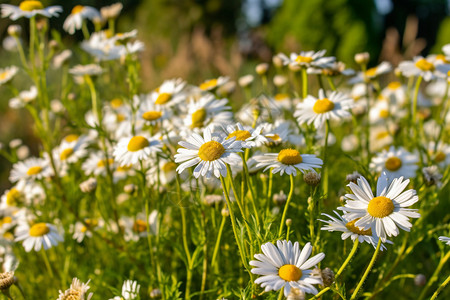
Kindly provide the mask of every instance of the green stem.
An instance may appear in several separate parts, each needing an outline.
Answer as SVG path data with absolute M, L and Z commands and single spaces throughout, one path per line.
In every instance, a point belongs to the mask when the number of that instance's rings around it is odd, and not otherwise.
M 323 174 L 323 192 L 324 196 L 328 197 L 328 175 L 327 160 L 328 140 L 330 129 L 330 124 L 329 120 L 326 120 L 325 137 L 325 143 L 323 151 L 323 158 L 324 156 L 322 172 Z
M 425 296 L 428 290 L 434 282 L 438 279 L 438 275 L 444 266 L 447 261 L 450 257 L 450 251 L 443 257 L 442 257 L 435 271 L 430 279 L 422 291 L 418 299 L 420 300 L 424 299 Z
M 249 175 L 247 163 L 247 159 L 249 151 L 248 150 L 250 149 L 246 149 L 244 154 L 242 154 L 243 164 L 243 176 L 250 192 L 251 196 L 251 202 L 254 214 L 257 224 L 258 228 L 260 225 L 259 216 L 258 211 L 256 207 L 255 201 L 256 197 L 252 186 L 249 178 L 250 176 Z M 244 181 L 242 184 L 244 185 Z
M 374 264 L 379 251 L 382 243 L 380 238 L 378 241 L 378 243 L 376 249 L 370 262 L 366 270 L 354 291 L 350 299 L 351 300 L 355 299 L 364 282 L 371 270 Z
M 413 103 L 412 120 L 413 124 L 412 125 L 414 133 L 414 138 L 416 141 L 418 132 L 417 129 L 417 108 L 418 98 L 419 88 L 422 80 L 422 76 L 419 76 L 417 80 L 415 85 Z
M 302 99 L 305 99 L 307 97 L 308 93 L 308 79 L 307 72 L 305 67 L 303 67 L 301 68 L 302 86 Z
M 450 281 L 450 274 L 446 279 L 439 287 L 435 292 L 430 299 L 431 300 L 432 300 L 436 299 L 438 295 L 446 286 Z
M 48 271 L 50 275 L 50 278 L 54 279 L 54 274 L 50 263 L 45 249 L 42 249 L 43 256 L 44 262 Z
M 87 29 L 87 24 L 85 20 L 83 20 L 82 23 L 82 32 L 85 40 L 88 40 L 90 38 L 90 34 L 88 28 Z
M 326 76 L 327 78 L 328 84 L 329 82 L 330 88 L 334 91 L 336 91 L 336 87 L 331 77 L 330 76 Z
M 277 300 L 282 300 L 284 296 L 284 285 L 280 290 Z
M 226 219 L 226 217 L 224 216 L 222 216 L 222 220 L 220 225 L 219 230 L 217 237 L 217 239 L 215 245 L 211 262 L 211 267 L 214 268 L 216 264 L 216 260 L 219 248 L 222 235 Z
M 285 220 L 287 212 L 290 202 L 291 201 L 294 189 L 294 176 L 292 173 L 290 176 L 290 190 L 288 196 L 283 212 L 279 230 L 278 235 L 279 237 L 282 234 L 285 222 Z

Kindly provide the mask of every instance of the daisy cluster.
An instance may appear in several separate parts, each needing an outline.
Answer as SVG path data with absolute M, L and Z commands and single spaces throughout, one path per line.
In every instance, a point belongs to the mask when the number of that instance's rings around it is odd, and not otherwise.
M 80 29 L 85 39 L 73 50 L 47 46 L 45 27 L 37 34 L 36 21 L 59 16 L 63 10 L 58 6 L 44 7 L 40 1 L 22 1 L 19 6 L 1 4 L 1 15 L 14 21 L 21 18 L 29 19 L 33 40 L 25 52 L 19 25 L 11 25 L 8 32 L 15 43 L 10 49 L 19 51 L 23 65 L 0 68 L 0 86 L 10 87 L 14 94 L 8 103 L 11 109 L 28 112 L 33 120 L 36 134 L 41 143 L 38 151 L 31 151 L 20 139 L 0 148 L 0 153 L 13 164 L 8 178 L 12 186 L 2 193 L 0 204 L 0 258 L 4 271 L 20 273 L 19 262 L 39 264 L 28 252 L 42 252 L 42 266 L 60 286 L 67 286 L 70 272 L 103 278 L 105 283 L 97 285 L 101 299 L 139 299 L 147 290 L 151 298 L 178 299 L 183 292 L 185 299 L 201 296 L 252 298 L 276 291 L 290 299 L 304 299 L 305 295 L 346 289 L 337 279 L 341 275 L 360 243 L 366 242 L 375 248 L 373 263 L 378 253 L 403 244 L 398 251 L 404 256 L 408 235 L 404 231 L 415 234 L 412 249 L 429 234 L 448 233 L 448 223 L 432 228 L 431 212 L 439 213 L 439 197 L 448 185 L 450 160 L 449 127 L 450 45 L 444 46 L 442 54 L 418 56 L 395 67 L 385 61 L 369 69 L 369 56 L 365 53 L 355 55 L 355 71 L 324 50 L 274 55 L 272 65 L 264 63 L 257 66 L 254 73 L 235 80 L 229 76 L 219 76 L 196 82 L 175 78 L 143 86 L 139 71 L 141 54 L 145 49 L 137 30 L 116 33 L 115 22 L 122 8 L 120 3 L 100 9 L 79 5 L 75 6 L 65 20 L 63 28 L 70 36 Z M 58 299 L 92 299 L 89 283 L 74 278 L 68 290 L 60 291 Z M 49 68 L 61 75 L 61 88 L 57 95 L 47 89 L 46 79 Z M 321 231 L 342 232 L 341 239 L 351 238 L 355 246 L 344 262 L 345 243 Z M 13 87 L 14 78 L 27 75 L 34 84 L 20 92 Z M 374 286 L 373 296 L 382 291 L 391 278 L 381 276 Z M 78 268 L 87 252 L 90 256 L 105 254 L 97 262 Z M 122 276 L 140 279 L 124 281 L 120 296 L 115 287 Z M 64 270 L 55 271 L 50 262 L 64 262 Z M 372 263 L 352 296 L 354 300 L 371 267 Z M 385 265 L 379 267 L 389 277 L 394 270 Z M 331 271 L 324 263 L 336 269 L 336 279 Z M 345 172 L 354 172 L 347 176 L 347 188 L 344 183 Z M 339 261 L 325 260 L 325 253 Z M 439 240 L 448 244 L 448 238 L 440 235 Z M 41 282 L 28 284 L 30 290 Z M 47 298 L 57 296 L 48 292 Z

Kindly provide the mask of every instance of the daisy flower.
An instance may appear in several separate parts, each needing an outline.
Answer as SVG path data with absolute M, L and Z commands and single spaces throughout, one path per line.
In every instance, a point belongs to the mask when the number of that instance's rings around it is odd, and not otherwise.
M 161 106 L 156 104 L 150 99 L 145 95 L 137 96 L 136 94 L 134 97 L 135 107 L 138 107 L 138 110 L 136 114 L 136 118 L 137 118 L 136 122 L 141 122 L 147 125 L 152 125 L 161 124 L 162 121 L 170 117 L 169 110 L 163 110 Z
M 326 50 L 321 50 L 316 52 L 314 51 L 303 51 L 299 53 L 291 53 L 289 57 L 282 53 L 278 54 L 278 57 L 282 60 L 284 65 L 288 65 L 299 66 L 306 68 L 312 67 L 324 69 L 322 68 L 328 68 L 332 66 L 336 59 L 335 57 L 324 57 Z
M 413 225 L 409 222 L 409 218 L 419 218 L 420 216 L 416 209 L 411 209 L 407 208 L 415 203 L 419 200 L 415 190 L 411 189 L 403 192 L 411 180 L 403 180 L 403 177 L 393 179 L 391 182 L 384 171 L 377 181 L 376 197 L 374 197 L 370 186 L 366 179 L 361 175 L 357 180 L 357 184 L 350 182 L 348 185 L 354 194 L 346 194 L 346 203 L 344 207 L 337 208 L 346 212 L 344 216 L 347 220 L 353 220 L 358 219 L 354 225 L 365 230 L 371 229 L 375 236 L 386 242 L 386 236 L 397 236 L 400 228 L 408 232 Z
M 298 104 L 294 115 L 300 124 L 306 123 L 309 125 L 314 122 L 314 126 L 318 129 L 322 126 L 325 121 L 330 119 L 339 120 L 343 118 L 350 117 L 351 115 L 349 111 L 353 105 L 353 99 L 342 93 L 335 91 L 331 93 L 329 97 L 326 97 L 322 88 L 319 92 L 319 99 L 309 95 L 305 98 L 304 102 Z
M 87 65 L 77 65 L 69 70 L 69 73 L 75 76 L 78 76 L 91 75 L 89 76 L 98 75 L 104 72 L 103 71 L 103 70 L 99 65 L 95 64 L 89 64 Z
M 173 79 L 164 81 L 155 91 L 150 94 L 151 98 L 155 105 L 160 105 L 165 108 L 170 107 L 184 100 L 186 96 L 184 92 L 183 92 L 186 85 L 186 82 L 180 78 L 176 78 L 178 79 Z
M 448 245 L 450 245 L 450 237 L 441 236 L 440 235 L 439 240 L 447 244 Z
M 159 141 L 144 134 L 130 137 L 126 137 L 119 140 L 118 144 L 115 146 L 113 154 L 115 160 L 119 162 L 120 166 L 131 165 L 137 164 L 140 161 L 147 159 L 151 155 L 161 151 L 162 145 Z
M 266 146 L 270 147 L 274 147 L 279 145 L 283 143 L 290 143 L 297 146 L 304 144 L 304 137 L 298 133 L 298 129 L 296 127 L 291 121 L 278 120 L 273 123 L 264 123 L 263 126 L 264 126 L 263 135 L 267 140 Z
M 77 135 L 70 135 L 69 141 L 67 138 L 63 140 L 61 144 L 55 151 L 56 155 L 60 162 L 65 163 L 73 163 L 77 162 L 81 158 L 85 157 L 88 152 L 87 149 L 89 140 L 88 136 L 83 135 L 76 139 L 72 139 Z
M 231 107 L 227 106 L 229 100 L 225 98 L 219 100 L 215 98 L 213 94 L 208 94 L 203 96 L 196 101 L 193 100 L 189 103 L 188 114 L 185 118 L 184 121 L 185 126 L 191 129 L 199 128 L 203 128 L 209 125 L 214 124 L 221 125 L 231 123 L 232 112 L 228 111 Z
M 108 6 L 102 7 L 100 10 L 101 15 L 103 20 L 114 19 L 118 17 L 123 7 L 123 4 L 119 2 Z
M 255 280 L 255 284 L 260 284 L 267 292 L 272 290 L 276 291 L 284 287 L 284 296 L 288 296 L 292 288 L 299 289 L 306 293 L 317 294 L 318 290 L 312 284 L 323 284 L 320 275 L 314 275 L 312 268 L 323 260 L 326 254 L 320 253 L 310 258 L 312 251 L 312 245 L 308 242 L 303 249 L 299 249 L 299 242 L 283 241 L 278 240 L 276 246 L 269 242 L 262 245 L 261 248 L 263 254 L 255 254 L 254 257 L 258 260 L 252 260 L 249 264 L 254 267 L 251 271 L 254 274 L 263 275 Z
M 224 130 L 227 135 L 226 139 L 231 139 L 229 138 L 235 137 L 237 141 L 241 141 L 242 147 L 245 148 L 251 148 L 256 146 L 260 146 L 264 143 L 267 142 L 267 138 L 266 138 L 261 134 L 264 126 L 262 125 L 258 126 L 257 128 L 253 128 L 249 126 L 242 126 L 239 122 L 234 125 L 228 125 Z
M 253 168 L 258 168 L 265 167 L 264 172 L 269 169 L 273 167 L 272 173 L 275 174 L 280 172 L 280 175 L 286 174 L 289 175 L 293 174 L 295 177 L 297 174 L 297 170 L 300 170 L 303 174 L 306 171 L 314 171 L 314 168 L 321 168 L 323 163 L 321 159 L 317 158 L 315 154 L 300 154 L 298 150 L 287 148 L 289 149 L 283 149 L 278 153 L 266 153 L 261 156 L 254 156 L 253 158 L 257 163 Z
M 406 103 L 407 99 L 406 87 L 401 84 L 400 82 L 396 81 L 392 81 L 382 90 L 381 95 L 391 103 L 395 105 L 403 106 Z
M 54 225 L 47 223 L 35 223 L 30 227 L 26 222 L 22 222 L 24 223 L 19 224 L 15 231 L 15 241 L 23 241 L 23 245 L 27 253 L 34 249 L 35 252 L 40 251 L 43 245 L 45 251 L 46 250 L 56 245 L 60 242 L 64 241 L 63 237 L 58 233 L 58 231 Z
M 366 82 L 370 82 L 370 81 L 375 79 L 381 75 L 388 73 L 392 70 L 392 65 L 387 62 L 383 62 L 378 65 L 378 66 L 371 68 L 370 68 L 363 72 L 359 72 L 356 76 L 350 79 L 348 83 L 350 84 L 354 84 Z
M 151 185 L 158 183 L 158 172 L 159 174 L 159 179 L 161 184 L 164 185 L 168 184 L 175 180 L 177 172 L 176 173 L 177 164 L 172 161 L 163 158 L 159 158 L 159 162 L 160 163 L 156 164 L 156 160 L 151 162 L 150 167 L 146 174 L 148 180 Z M 183 178 L 186 179 L 188 178 Z
M 83 24 L 84 20 L 88 19 L 92 21 L 96 19 L 100 19 L 101 17 L 99 12 L 96 8 L 89 6 L 76 5 L 72 10 L 69 16 L 65 20 L 63 25 L 63 29 L 70 34 L 73 35 L 75 31 L 81 29 Z
M 234 138 L 226 139 L 222 136 L 212 134 L 210 128 L 206 128 L 204 131 L 204 137 L 202 137 L 198 134 L 194 133 L 185 141 L 181 141 L 178 143 L 182 148 L 177 149 L 177 154 L 175 154 L 175 163 L 181 163 L 176 169 L 178 173 L 182 173 L 185 169 L 196 165 L 193 173 L 195 177 L 205 176 L 209 179 L 213 173 L 218 179 L 221 176 L 225 177 L 227 174 L 226 164 L 233 165 L 241 163 L 241 157 L 235 153 L 238 152 L 242 152 L 242 142 L 238 141 Z
M 51 6 L 44 8 L 41 2 L 33 0 L 35 1 L 22 1 L 19 6 L 16 6 L 8 4 L 1 4 L 1 13 L 2 17 L 8 17 L 12 20 L 16 20 L 23 17 L 30 18 L 35 17 L 33 16 L 40 15 L 48 18 L 55 17 L 59 16 L 59 13 L 63 11 L 61 6 Z
M 19 69 L 15 66 L 10 66 L 12 67 L 7 67 L 3 69 L 0 69 L 0 86 L 9 81 L 13 78 L 18 71 Z
M 421 76 L 425 81 L 429 81 L 438 77 L 444 77 L 450 69 L 448 64 L 444 64 L 443 65 L 441 61 L 437 61 L 435 57 L 429 57 L 425 58 L 421 56 L 416 56 L 418 57 L 414 57 L 412 61 L 404 61 L 400 63 L 398 67 L 404 76 L 409 77 L 414 77 Z
M 200 84 L 199 86 L 200 90 L 205 91 L 212 91 L 219 87 L 224 85 L 225 84 L 229 81 L 229 77 L 224 76 L 220 76 L 220 77 L 212 79 L 207 80 Z
M 10 99 L 9 102 L 9 107 L 16 109 L 25 107 L 27 104 L 34 100 L 35 100 L 38 95 L 38 92 L 36 86 L 32 86 L 29 90 L 21 91 L 18 96 Z
M 93 293 L 91 293 L 87 294 L 87 292 L 90 288 L 89 284 L 90 280 L 89 279 L 86 283 L 82 283 L 78 278 L 73 278 L 72 284 L 71 284 L 69 289 L 63 292 L 60 289 L 59 294 L 59 296 L 57 300 L 67 300 L 71 299 L 84 300 L 89 300 L 93 297 Z
M 337 218 L 333 216 L 323 213 L 321 214 L 329 218 L 329 220 L 318 220 L 328 224 L 320 229 L 325 230 L 332 232 L 337 231 L 343 232 L 340 239 L 344 240 L 350 237 L 352 241 L 358 240 L 360 243 L 365 242 L 370 243 L 375 249 L 378 242 L 378 237 L 374 236 L 370 228 L 366 230 L 355 226 L 355 223 L 360 219 L 349 220 L 345 215 L 341 216 L 337 211 L 332 211 L 336 214 Z M 381 252 L 386 248 L 383 244 L 381 247 Z
M 416 155 L 411 153 L 407 151 L 402 147 L 396 148 L 392 146 L 387 150 L 382 150 L 382 152 L 376 154 L 372 159 L 369 167 L 377 172 L 385 172 L 389 178 L 396 178 L 402 176 L 407 178 L 411 178 L 416 176 L 416 171 L 418 168 L 417 162 L 418 164 L 419 159 Z
M 114 60 L 119 59 L 124 53 L 124 46 L 117 44 L 115 38 L 109 38 L 104 30 L 99 32 L 95 32 L 90 36 L 89 40 L 84 40 L 81 44 L 81 48 L 88 53 L 96 58 L 101 61 Z
M 79 244 L 83 241 L 85 237 L 92 238 L 93 234 L 93 230 L 100 228 L 103 222 L 99 222 L 99 220 L 95 219 L 86 219 L 85 218 L 84 223 L 78 221 L 75 225 L 73 229 L 73 234 L 72 238 L 78 242 Z
M 87 177 L 88 176 L 92 174 L 96 176 L 103 175 L 101 176 L 106 176 L 107 171 L 106 167 L 108 164 L 112 170 L 114 164 L 114 160 L 111 156 L 107 159 L 105 158 L 105 154 L 102 152 L 99 151 L 95 152 L 91 152 L 89 157 L 82 165 L 82 169 Z
M 119 222 L 124 229 L 124 238 L 126 242 L 131 240 L 137 242 L 141 238 L 145 238 L 149 233 L 154 235 L 158 234 L 158 212 L 155 210 L 150 213 L 148 217 L 149 231 L 147 230 L 146 213 L 142 211 L 135 216 L 131 217 L 122 217 Z
M 440 142 L 436 145 L 436 143 L 434 142 L 430 142 L 427 147 L 431 160 L 439 166 L 439 167 L 444 168 L 449 165 L 450 165 L 450 145 Z
M 135 281 L 130 280 L 126 280 L 123 284 L 122 289 L 122 297 L 118 296 L 115 297 L 109 300 L 129 300 L 134 299 L 139 296 L 140 285 Z
M 49 177 L 53 175 L 52 169 L 50 168 L 48 160 L 43 158 L 30 158 L 26 160 L 15 164 L 14 163 L 9 179 L 12 182 L 16 182 L 20 180 L 29 181 L 33 181 L 38 180 Z

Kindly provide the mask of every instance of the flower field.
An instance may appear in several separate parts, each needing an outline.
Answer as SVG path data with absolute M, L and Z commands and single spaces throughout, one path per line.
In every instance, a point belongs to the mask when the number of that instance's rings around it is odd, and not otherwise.
M 270 63 L 260 62 L 251 73 L 236 79 L 224 75 L 193 82 L 188 78 L 167 78 L 161 82 L 149 82 L 141 76 L 142 51 L 149 46 L 138 39 L 138 31 L 118 32 L 116 23 L 123 7 L 120 3 L 98 9 L 88 6 L 75 5 L 63 23 L 64 35 L 83 34 L 81 43 L 67 46 L 62 38 L 51 31 L 51 20 L 61 17 L 62 6 L 45 6 L 39 1 L 26 0 L 17 5 L 1 4 L 1 17 L 10 19 L 6 46 L 17 56 L 17 65 L 2 61 L 0 89 L 14 95 L 7 100 L 10 111 L 31 120 L 37 144 L 34 153 L 18 138 L 0 147 L 0 154 L 11 163 L 8 189 L 2 192 L 0 204 L 0 289 L 3 299 L 111 300 L 132 299 L 450 299 L 450 195 L 450 43 L 439 53 L 407 59 L 396 65 L 384 61 L 372 66 L 369 53 L 355 53 L 353 68 L 348 67 L 331 53 L 320 50 L 275 54 Z M 19 27 L 17 20 L 26 21 L 28 28 Z M 16 83 L 29 84 L 21 91 Z

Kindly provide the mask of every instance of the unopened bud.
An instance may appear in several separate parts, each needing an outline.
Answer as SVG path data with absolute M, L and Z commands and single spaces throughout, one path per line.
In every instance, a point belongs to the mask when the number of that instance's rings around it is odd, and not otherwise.
M 154 289 L 150 292 L 150 298 L 155 299 L 161 298 L 162 294 L 160 290 L 161 289 L 156 289 L 158 288 Z
M 29 156 L 30 152 L 29 147 L 25 145 L 21 145 L 17 150 L 17 158 L 18 156 L 19 160 L 23 160 L 27 158 Z
M 223 196 L 214 194 L 210 194 L 212 195 L 206 195 L 203 199 L 204 204 L 209 205 L 207 206 L 212 206 L 216 204 L 217 203 L 221 203 L 219 202 L 223 201 Z
M 321 179 L 321 175 L 314 171 L 310 171 L 310 172 L 305 173 L 303 177 L 305 182 L 306 183 L 311 186 L 314 187 L 318 185 L 320 183 Z
M 344 196 L 340 196 L 339 200 L 341 204 L 344 204 L 346 202 L 346 198 Z
M 83 182 L 79 185 L 80 188 L 83 193 L 89 193 L 95 190 L 97 186 L 97 180 L 94 178 L 92 177 L 87 180 Z
M 14 139 L 9 142 L 9 147 L 12 148 L 17 148 L 23 144 L 22 140 L 20 139 Z
M 272 61 L 274 65 L 276 68 L 280 68 L 283 67 L 283 61 L 280 56 L 276 55 L 274 57 L 273 55 Z
M 228 217 L 229 215 L 229 210 L 227 208 L 223 208 L 221 211 L 221 215 L 224 217 Z
M 21 33 L 21 26 L 17 25 L 10 25 L 7 30 L 9 35 L 12 36 L 19 36 Z
M 416 286 L 420 286 L 420 287 L 425 285 L 427 281 L 426 276 L 423 274 L 417 274 L 414 279 L 414 283 Z
M 283 190 L 282 189 L 279 193 L 275 194 L 274 194 L 273 198 L 273 202 L 278 205 L 282 205 L 286 202 L 287 198 L 287 197 Z
M 132 194 L 137 190 L 137 186 L 133 184 L 128 184 L 124 186 L 124 192 L 128 194 Z
M 256 73 L 260 75 L 263 75 L 267 73 L 269 66 L 267 63 L 261 63 L 257 65 L 255 69 Z
M 285 223 L 287 227 L 291 227 L 292 225 L 292 219 L 288 218 L 289 219 L 286 219 Z
M 240 86 L 244 88 L 250 86 L 254 80 L 254 76 L 250 74 L 243 76 L 239 78 L 238 82 Z
M 282 87 L 282 86 L 286 85 L 286 84 L 288 80 L 286 76 L 282 75 L 275 75 L 273 79 L 274 85 L 278 87 Z
M 335 276 L 333 271 L 329 268 L 328 267 L 322 270 L 321 271 L 321 275 L 324 286 L 327 287 L 331 286 L 333 284 Z
M 0 273 L 0 290 L 3 292 L 7 292 L 10 287 L 10 286 L 14 284 L 14 272 L 12 271 L 8 272 L 6 272 Z
M 370 58 L 370 54 L 367 52 L 362 52 L 364 53 L 359 53 L 355 54 L 354 58 L 355 62 L 361 65 L 365 65 L 369 62 Z
M 403 75 L 401 70 L 399 68 L 395 68 L 394 71 L 395 76 L 397 77 L 401 77 Z
M 76 96 L 76 94 L 74 93 L 69 93 L 67 96 L 68 100 L 75 100 Z

